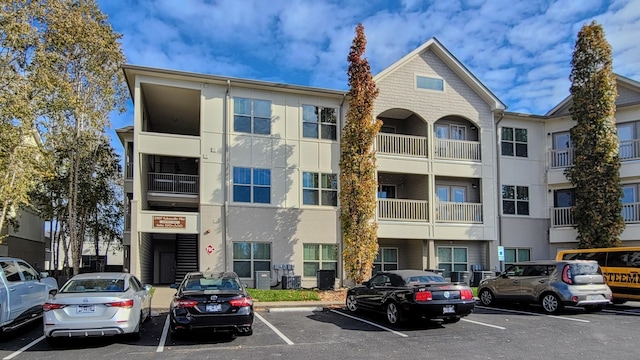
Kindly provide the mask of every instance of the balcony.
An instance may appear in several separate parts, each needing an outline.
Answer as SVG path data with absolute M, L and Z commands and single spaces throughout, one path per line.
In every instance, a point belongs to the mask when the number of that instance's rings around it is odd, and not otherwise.
M 198 175 L 175 174 L 169 173 L 149 173 L 148 191 L 152 192 L 178 194 L 198 194 L 199 192 Z
M 619 141 L 619 154 L 621 161 L 635 160 L 640 159 L 640 139 L 635 139 L 633 140 Z
M 403 135 L 388 133 L 378 133 L 376 141 L 376 151 L 382 154 L 386 154 L 425 158 L 428 156 L 427 139 L 426 137 L 407 135 Z
M 441 202 L 443 201 L 437 203 L 436 214 L 436 222 L 463 223 L 482 223 L 482 203 L 450 202 Z
M 424 222 L 428 221 L 428 201 L 422 200 L 392 199 L 378 199 L 378 207 L 377 211 L 378 215 L 378 220 L 386 220 L 409 221 Z
M 550 168 L 562 168 L 572 166 L 574 159 L 574 148 L 565 148 L 563 149 L 555 149 L 549 150 L 549 164 Z M 621 161 L 628 161 L 640 159 L 640 139 L 636 139 L 632 140 L 619 141 L 619 155 Z
M 444 139 L 437 138 L 436 140 L 434 152 L 436 158 L 443 159 L 456 160 L 481 161 L 481 151 L 480 142 L 475 141 Z
M 551 223 L 552 228 L 569 227 L 573 227 L 575 224 L 573 217 L 573 207 L 560 207 L 558 208 L 552 208 L 551 211 L 552 216 Z M 640 223 L 640 203 L 624 203 L 622 206 L 622 216 L 626 224 L 636 224 Z

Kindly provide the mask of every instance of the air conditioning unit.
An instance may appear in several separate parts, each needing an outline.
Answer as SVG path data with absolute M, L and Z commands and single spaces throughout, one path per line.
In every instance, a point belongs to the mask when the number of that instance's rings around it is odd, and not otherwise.
M 258 289 L 270 289 L 270 285 L 271 281 L 270 276 L 270 271 L 256 271 L 255 274 L 255 288 Z
M 333 290 L 335 286 L 336 270 L 317 270 L 317 286 L 319 290 Z
M 301 276 L 299 275 L 283 275 L 281 280 L 283 281 L 281 283 L 282 289 L 300 289 L 301 287 Z

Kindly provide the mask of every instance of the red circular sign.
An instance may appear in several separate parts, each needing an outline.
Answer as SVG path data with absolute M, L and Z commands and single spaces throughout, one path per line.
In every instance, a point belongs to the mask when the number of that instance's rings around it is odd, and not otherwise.
M 213 246 L 212 245 L 208 245 L 206 248 L 207 253 L 210 254 L 215 250 Z

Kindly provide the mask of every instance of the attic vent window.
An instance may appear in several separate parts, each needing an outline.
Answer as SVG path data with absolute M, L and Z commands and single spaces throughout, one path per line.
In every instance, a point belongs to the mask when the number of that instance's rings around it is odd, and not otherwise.
M 417 88 L 422 89 L 441 91 L 444 91 L 444 81 L 441 79 L 429 77 L 421 76 L 416 76 L 416 84 Z

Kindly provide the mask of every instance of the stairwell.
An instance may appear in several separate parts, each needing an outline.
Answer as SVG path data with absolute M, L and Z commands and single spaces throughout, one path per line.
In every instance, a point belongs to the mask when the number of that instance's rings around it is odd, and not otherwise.
M 180 283 L 188 272 L 198 271 L 198 240 L 197 235 L 191 234 L 181 234 L 177 236 L 176 243 L 176 258 L 175 279 L 175 283 Z

